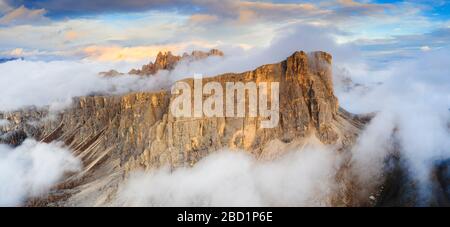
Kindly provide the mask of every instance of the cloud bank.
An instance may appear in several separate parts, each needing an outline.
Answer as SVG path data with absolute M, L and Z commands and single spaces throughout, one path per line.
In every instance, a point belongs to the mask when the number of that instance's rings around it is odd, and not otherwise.
M 39 143 L 33 140 L 26 140 L 23 144 L 15 148 L 8 147 L 7 145 L 0 145 L 0 206 L 16 206 L 23 205 L 27 198 L 44 195 L 49 189 L 63 177 L 64 173 L 78 171 L 81 167 L 81 161 L 72 156 L 71 152 L 57 143 L 47 144 L 43 143 Z
M 336 188 L 335 175 L 339 160 L 334 152 L 323 146 L 317 145 L 308 145 L 301 149 L 293 151 L 280 159 L 270 162 L 259 162 L 249 155 L 240 151 L 229 151 L 225 150 L 212 154 L 198 162 L 194 167 L 177 169 L 172 172 L 168 169 L 162 169 L 151 172 L 134 174 L 119 191 L 116 205 L 135 206 L 325 206 L 329 205 Z
M 121 62 L 112 64 L 87 61 L 55 61 L 49 62 L 16 60 L 0 64 L 0 84 L 3 85 L 0 98 L 0 111 L 9 111 L 32 105 L 40 107 L 51 105 L 66 107 L 70 105 L 73 97 L 95 94 L 118 94 L 133 91 L 160 89 L 158 88 L 165 83 L 159 82 L 160 77 L 148 78 L 144 78 L 128 76 L 113 78 L 102 78 L 98 76 L 99 72 L 115 68 L 120 70 L 135 67 L 135 65 Z
M 393 64 L 388 68 L 377 71 L 366 71 L 364 75 L 355 75 L 354 77 L 359 83 L 364 83 L 371 89 L 367 92 L 360 92 L 360 90 L 352 90 L 348 92 L 338 92 L 339 99 L 343 107 L 353 112 L 361 113 L 377 111 L 376 116 L 361 136 L 358 143 L 354 149 L 355 171 L 366 184 L 374 184 L 379 182 L 387 157 L 398 151 L 402 159 L 402 164 L 406 171 L 408 176 L 416 182 L 419 195 L 415 204 L 424 205 L 428 204 L 433 197 L 431 189 L 432 185 L 432 180 L 436 165 L 440 161 L 450 158 L 450 130 L 449 126 L 450 118 L 450 62 L 448 58 L 449 50 L 439 50 L 425 53 L 417 58 L 403 61 Z M 379 84 L 373 85 L 373 80 L 378 80 Z

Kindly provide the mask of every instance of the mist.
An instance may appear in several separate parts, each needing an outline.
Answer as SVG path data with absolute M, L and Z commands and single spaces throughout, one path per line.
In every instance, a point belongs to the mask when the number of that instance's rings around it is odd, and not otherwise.
M 65 173 L 79 171 L 81 168 L 81 161 L 73 156 L 71 152 L 58 143 L 54 143 L 48 144 L 36 142 L 35 140 L 28 139 L 23 142 L 23 144 L 15 148 L 10 147 L 6 145 L 0 145 L 0 206 L 19 206 L 24 204 L 28 198 L 45 195 L 51 187 L 55 185 L 58 181 L 62 179 Z
M 9 121 L 5 119 L 0 119 L 0 127 L 3 127 L 9 125 Z
M 415 204 L 422 205 L 427 205 L 432 197 L 431 180 L 436 163 L 443 160 L 450 158 L 450 130 L 448 126 L 450 119 L 450 69 L 449 50 L 440 50 L 422 54 L 415 58 L 397 62 L 384 69 L 376 71 L 367 71 L 362 74 L 354 74 L 355 79 L 367 88 L 362 92 L 361 88 L 337 93 L 342 106 L 352 112 L 357 113 L 377 112 L 376 116 L 360 137 L 358 142 L 353 151 L 354 172 L 359 176 L 360 181 L 367 185 L 379 184 L 382 177 L 386 158 L 397 151 L 403 160 L 402 164 L 408 176 L 416 182 L 419 195 Z M 373 80 L 379 80 L 375 85 Z
M 9 111 L 19 109 L 28 106 L 39 106 L 37 107 L 49 106 L 61 109 L 69 106 L 73 97 L 90 95 L 95 94 L 119 94 L 132 91 L 159 89 L 158 77 L 154 78 L 142 78 L 134 76 L 124 76 L 112 78 L 103 78 L 98 75 L 99 72 L 109 70 L 112 68 L 122 69 L 122 70 L 134 67 L 136 63 L 116 62 L 95 62 L 87 60 L 71 61 L 52 61 L 48 62 L 38 61 L 16 60 L 0 64 L 0 83 L 2 86 L 0 100 L 0 111 Z
M 172 172 L 167 168 L 145 172 L 136 172 L 127 180 L 119 191 L 115 205 L 128 206 L 329 206 L 334 192 L 337 188 L 334 175 L 339 165 L 340 160 L 330 148 L 317 143 L 308 145 L 291 151 L 279 159 L 267 162 L 259 161 L 244 151 L 236 151 L 224 150 L 218 151 L 201 160 L 191 168 L 183 168 L 177 169 Z

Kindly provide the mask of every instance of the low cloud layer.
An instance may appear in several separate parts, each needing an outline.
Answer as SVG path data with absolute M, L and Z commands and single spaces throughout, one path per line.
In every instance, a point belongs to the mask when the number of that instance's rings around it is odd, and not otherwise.
M 0 119 L 0 127 L 7 126 L 9 123 L 9 121 L 5 119 Z
M 0 99 L 0 111 L 9 111 L 32 105 L 40 107 L 51 105 L 56 106 L 66 107 L 70 104 L 73 97 L 95 94 L 119 94 L 124 92 L 146 90 L 158 89 L 165 83 L 158 83 L 161 78 L 157 77 L 144 79 L 136 76 L 127 76 L 112 78 L 101 78 L 97 73 L 114 68 L 121 70 L 129 69 L 137 66 L 123 63 L 112 64 L 104 63 L 98 63 L 90 61 L 53 61 L 51 62 L 27 61 L 18 60 L 0 64 L 0 84 L 2 84 L 2 89 Z
M 339 162 L 335 153 L 320 145 L 309 145 L 301 149 L 295 150 L 278 160 L 270 162 L 259 162 L 245 152 L 224 150 L 210 155 L 191 168 L 183 168 L 177 169 L 172 172 L 168 169 L 162 169 L 151 172 L 134 174 L 119 191 L 116 205 L 135 206 L 325 206 L 329 205 L 336 188 L 335 175 Z
M 450 158 L 450 130 L 449 126 L 450 118 L 450 61 L 447 57 L 450 53 L 448 49 L 426 53 L 414 59 L 407 60 L 393 64 L 386 69 L 367 71 L 362 75 L 357 71 L 353 75 L 354 80 L 364 84 L 371 89 L 362 91 L 358 88 L 349 92 L 337 92 L 342 106 L 353 112 L 362 113 L 377 112 L 376 116 L 361 136 L 357 145 L 354 150 L 355 170 L 367 184 L 377 183 L 381 175 L 386 157 L 394 152 L 399 152 L 403 160 L 402 165 L 406 170 L 408 176 L 416 182 L 420 196 L 417 200 L 417 204 L 427 205 L 431 197 L 431 182 L 435 165 L 440 161 Z M 378 84 L 372 84 L 378 79 Z
M 81 166 L 81 162 L 77 158 L 73 157 L 70 151 L 64 148 L 59 144 L 52 143 L 52 144 L 39 143 L 33 140 L 26 140 L 23 144 L 15 148 L 8 147 L 7 145 L 0 145 L 0 206 L 16 206 L 23 205 L 27 198 L 44 195 L 49 189 L 63 177 L 64 173 L 76 171 L 80 170 Z

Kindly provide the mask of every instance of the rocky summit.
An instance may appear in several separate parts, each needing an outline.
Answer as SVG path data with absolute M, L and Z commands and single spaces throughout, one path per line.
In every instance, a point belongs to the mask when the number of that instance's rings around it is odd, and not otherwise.
M 206 58 L 212 56 L 216 56 L 220 57 L 224 55 L 222 51 L 216 49 L 212 49 L 208 52 L 194 50 L 191 54 L 185 53 L 181 56 L 173 55 L 171 51 L 165 52 L 159 52 L 156 58 L 155 62 L 150 62 L 149 64 L 143 65 L 141 69 L 133 69 L 129 71 L 129 74 L 136 75 L 152 75 L 156 74 L 160 70 L 173 70 L 177 64 L 181 61 L 188 61 L 186 62 L 194 61 Z

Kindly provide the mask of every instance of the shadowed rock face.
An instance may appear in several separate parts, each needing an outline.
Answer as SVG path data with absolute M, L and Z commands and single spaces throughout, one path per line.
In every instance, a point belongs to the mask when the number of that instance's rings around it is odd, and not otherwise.
M 301 51 L 295 53 L 280 63 L 264 65 L 252 71 L 237 74 L 231 73 L 203 79 L 203 83 L 214 81 L 223 85 L 227 82 L 280 82 L 280 122 L 275 128 L 261 128 L 259 117 L 230 118 L 226 117 L 176 118 L 168 109 L 176 96 L 167 91 L 133 93 L 120 96 L 96 96 L 76 98 L 72 107 L 63 111 L 53 120 L 44 122 L 40 127 L 40 132 L 33 135 L 43 142 L 64 141 L 83 161 L 85 170 L 70 177 L 58 187 L 58 193 L 66 194 L 65 198 L 55 201 L 47 201 L 45 205 L 101 205 L 108 204 L 116 191 L 118 184 L 129 171 L 142 168 L 147 169 L 168 165 L 173 168 L 192 165 L 205 156 L 221 148 L 242 149 L 252 154 L 259 159 L 273 159 L 287 151 L 283 148 L 287 144 L 304 143 L 312 136 L 317 137 L 322 143 L 336 145 L 340 151 L 347 150 L 354 142 L 363 125 L 362 121 L 339 108 L 338 101 L 333 92 L 331 69 L 332 56 L 324 52 L 305 53 Z M 173 67 L 171 61 L 178 58 L 169 54 L 154 63 L 163 68 Z M 185 79 L 185 83 L 194 84 L 193 79 Z
M 173 70 L 177 64 L 181 61 L 194 61 L 206 58 L 212 56 L 223 56 L 224 54 L 220 50 L 212 49 L 208 52 L 198 51 L 193 51 L 190 55 L 185 53 L 181 56 L 173 55 L 170 51 L 165 53 L 159 52 L 154 63 L 150 62 L 149 64 L 145 65 L 140 69 L 132 69 L 128 74 L 143 75 L 152 75 L 156 74 L 160 70 Z

